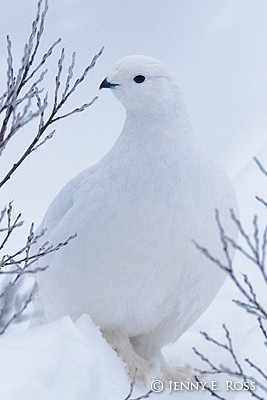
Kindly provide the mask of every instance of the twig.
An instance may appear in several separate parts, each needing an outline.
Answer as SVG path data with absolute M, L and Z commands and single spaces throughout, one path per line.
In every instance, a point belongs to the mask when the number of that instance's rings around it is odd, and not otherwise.
M 135 369 L 135 372 L 132 380 L 130 384 L 130 390 L 128 395 L 127 396 L 124 400 L 140 400 L 144 399 L 149 398 L 152 393 L 155 393 L 151 390 L 150 390 L 146 393 L 136 398 L 131 398 L 131 397 L 133 393 L 134 388 L 136 384 L 136 377 L 137 369 Z
M 209 387 L 205 385 L 205 390 L 211 394 L 211 396 L 221 400 L 227 400 L 223 397 L 222 397 L 217 393 Z M 197 376 L 195 376 L 196 381 L 199 383 L 201 383 L 201 382 Z
M 0 126 L 0 156 L 10 141 L 20 129 L 36 118 L 40 118 L 36 134 L 19 158 L 9 169 L 7 173 L 0 180 L 0 188 L 6 183 L 30 154 L 48 141 L 53 135 L 56 130 L 52 130 L 52 133 L 46 134 L 51 125 L 60 120 L 69 117 L 74 114 L 82 112 L 89 107 L 96 101 L 97 97 L 88 102 L 60 115 L 59 113 L 67 101 L 87 76 L 89 72 L 95 65 L 98 59 L 102 54 L 104 47 L 93 57 L 90 63 L 71 86 L 75 64 L 75 53 L 73 53 L 71 63 L 68 68 L 66 80 L 61 95 L 60 94 L 61 83 L 63 75 L 65 56 L 65 51 L 63 47 L 58 62 L 57 73 L 55 79 L 54 102 L 52 109 L 48 114 L 48 94 L 46 94 L 42 100 L 40 96 L 43 90 L 37 87 L 43 80 L 48 70 L 41 71 L 45 65 L 52 54 L 55 48 L 59 44 L 60 39 L 56 40 L 42 57 L 40 61 L 36 63 L 37 56 L 44 30 L 45 19 L 48 11 L 48 4 L 47 0 L 39 0 L 38 3 L 36 16 L 32 24 L 32 30 L 25 46 L 20 68 L 15 75 L 13 65 L 12 44 L 9 36 L 7 39 L 7 62 L 8 66 L 7 73 L 7 90 L 0 98 L 0 114 L 5 110 L 5 115 Z M 37 99 L 37 108 L 33 110 L 33 101 Z M 41 70 L 39 77 L 35 80 L 35 75 Z
M 213 256 L 208 249 L 195 242 L 193 242 L 203 255 L 216 265 L 222 270 L 227 273 L 241 294 L 245 301 L 237 299 L 233 300 L 236 305 L 257 318 L 259 329 L 264 339 L 264 346 L 263 351 L 266 351 L 267 345 L 267 332 L 264 324 L 267 320 L 267 312 L 265 307 L 259 298 L 259 294 L 248 275 L 244 273 L 239 275 L 237 273 L 230 255 L 232 249 L 238 252 L 256 266 L 261 278 L 262 283 L 267 287 L 267 273 L 265 264 L 267 240 L 267 225 L 261 234 L 259 227 L 258 218 L 255 214 L 252 222 L 253 230 L 252 235 L 248 234 L 244 228 L 241 222 L 236 216 L 233 210 L 230 211 L 231 218 L 237 229 L 241 238 L 244 242 L 243 246 L 237 243 L 233 238 L 228 236 L 224 230 L 219 217 L 219 211 L 216 209 L 216 220 L 225 260 L 223 261 Z M 221 349 L 229 355 L 234 366 L 234 368 L 223 365 L 217 365 L 208 357 L 195 348 L 193 348 L 196 355 L 208 366 L 209 370 L 203 370 L 197 369 L 198 373 L 211 374 L 224 374 L 228 376 L 240 379 L 244 382 L 255 382 L 258 391 L 254 391 L 250 386 L 248 390 L 252 398 L 260 400 L 266 400 L 267 388 L 267 375 L 265 371 L 251 359 L 247 357 L 243 360 L 239 358 L 234 348 L 230 332 L 223 324 L 226 341 L 227 342 L 223 343 L 215 339 L 205 332 L 201 332 L 202 336 L 209 342 Z M 226 400 L 210 388 L 205 388 L 211 395 L 222 400 Z M 267 176 L 267 171 L 255 157 L 256 163 L 264 175 Z M 257 196 L 257 200 L 267 207 L 266 201 Z M 251 369 L 252 373 L 246 373 L 247 368 Z

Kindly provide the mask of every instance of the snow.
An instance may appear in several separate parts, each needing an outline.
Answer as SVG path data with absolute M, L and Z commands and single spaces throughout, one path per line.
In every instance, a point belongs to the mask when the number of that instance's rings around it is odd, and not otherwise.
M 31 329 L 23 334 L 13 333 L 7 334 L 2 337 L 0 343 L 0 363 L 1 379 L 0 396 L 1 400 L 19 399 L 24 400 L 57 400 L 61 398 L 66 400 L 103 399 L 112 399 L 119 398 L 123 392 L 127 394 L 128 383 L 120 361 L 113 350 L 109 347 L 102 337 L 100 332 L 92 322 L 88 315 L 83 315 L 75 324 L 66 316 L 53 323 Z
M 67 316 L 52 323 L 30 329 L 22 333 L 16 331 L 8 332 L 0 340 L 0 367 L 1 375 L 0 400 L 57 400 L 61 398 L 68 400 L 86 400 L 90 399 L 99 400 L 124 400 L 129 392 L 129 383 L 122 363 L 103 337 L 88 315 L 83 314 L 75 323 Z M 221 291 L 218 297 L 205 314 L 177 343 L 165 349 L 165 354 L 172 365 L 181 365 L 190 363 L 196 367 L 201 367 L 201 363 L 191 350 L 192 345 L 196 346 L 201 351 L 212 356 L 214 361 L 221 362 L 226 357 L 218 351 L 214 354 L 210 344 L 201 339 L 199 330 L 206 330 L 215 337 L 223 339 L 221 325 L 223 321 L 229 324 L 233 338 L 237 345 L 237 352 L 243 356 L 247 356 L 247 348 L 259 347 L 258 332 L 253 325 L 253 320 L 249 319 L 229 304 L 233 289 L 229 281 Z M 183 391 L 178 394 L 183 400 L 208 399 L 209 395 L 202 391 Z M 244 391 L 239 397 L 239 392 L 228 391 L 226 399 L 246 399 Z M 156 395 L 162 400 L 177 396 L 175 392 L 170 395 L 168 385 L 163 392 Z M 225 384 L 225 378 L 215 377 L 205 377 L 203 381 L 215 380 L 222 389 Z M 140 386 L 135 389 L 133 398 L 149 390 Z M 261 354 L 260 349 L 257 354 Z

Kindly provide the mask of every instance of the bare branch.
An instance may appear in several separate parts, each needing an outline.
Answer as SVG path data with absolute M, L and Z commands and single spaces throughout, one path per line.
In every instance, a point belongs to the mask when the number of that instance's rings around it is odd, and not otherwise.
M 96 96 L 88 103 L 83 104 L 81 107 L 73 109 L 73 110 L 67 113 L 57 117 L 53 119 L 53 122 L 55 122 L 59 120 L 70 116 L 74 114 L 82 112 L 87 108 L 94 104 L 94 103 L 98 98 L 98 96 Z
M 247 302 L 245 302 L 238 300 L 233 300 L 237 305 L 258 317 L 267 318 L 267 311 L 263 305 L 258 300 L 254 288 L 247 275 L 245 274 L 238 276 L 235 271 L 230 253 L 230 249 L 229 246 L 238 251 L 249 260 L 253 262 L 257 267 L 265 283 L 267 284 L 267 278 L 265 266 L 265 261 L 267 237 L 267 228 L 265 228 L 260 242 L 258 223 L 256 215 L 253 219 L 253 241 L 245 231 L 240 221 L 236 216 L 233 210 L 230 210 L 230 216 L 244 240 L 248 248 L 248 251 L 236 243 L 236 241 L 227 235 L 224 230 L 221 223 L 218 210 L 216 210 L 216 214 L 215 216 L 218 227 L 221 242 L 226 261 L 225 263 L 212 255 L 207 248 L 204 247 L 193 241 L 194 245 L 198 248 L 203 255 L 215 264 L 222 270 L 227 273 Z
M 226 261 L 222 261 L 211 254 L 208 249 L 194 242 L 196 246 L 202 253 L 206 257 L 224 271 L 225 271 L 234 283 L 245 301 L 237 299 L 233 300 L 236 305 L 257 318 L 259 329 L 264 339 L 263 346 L 263 351 L 266 351 L 267 345 L 267 333 L 265 323 L 267 320 L 267 312 L 264 304 L 261 300 L 253 279 L 246 273 L 240 274 L 237 273 L 230 255 L 229 249 L 233 249 L 237 251 L 247 260 L 254 264 L 257 267 L 251 272 L 254 279 L 255 272 L 258 273 L 262 283 L 267 287 L 267 273 L 265 265 L 267 238 L 267 225 L 261 233 L 259 228 L 258 217 L 255 215 L 252 222 L 252 234 L 248 234 L 241 222 L 236 216 L 233 210 L 230 211 L 231 218 L 237 229 L 244 244 L 240 246 L 233 238 L 228 236 L 224 230 L 219 217 L 219 213 L 216 212 L 216 218 L 218 229 L 223 251 Z M 260 400 L 265 400 L 267 391 L 267 374 L 260 366 L 247 356 L 244 360 L 239 358 L 235 350 L 229 330 L 223 325 L 226 341 L 225 343 L 218 341 L 205 332 L 200 332 L 206 340 L 222 350 L 230 357 L 233 366 L 229 367 L 222 364 L 218 365 L 205 355 L 195 348 L 193 350 L 208 368 L 205 370 L 197 370 L 198 372 L 208 374 L 224 374 L 231 377 L 240 379 L 245 382 L 255 382 L 258 391 L 254 391 L 251 387 L 248 390 L 252 398 Z M 215 392 L 209 388 L 205 388 L 212 396 L 221 399 L 226 400 Z M 256 163 L 265 176 L 267 176 L 267 171 L 257 159 L 255 159 Z M 257 200 L 267 207 L 266 201 L 257 196 Z
M 263 166 L 259 160 L 255 157 L 253 158 L 259 168 L 263 174 L 267 177 L 267 171 Z
M 89 71 L 95 66 L 97 60 L 103 52 L 103 48 L 95 55 L 90 63 L 73 83 L 75 62 L 75 52 L 72 57 L 64 78 L 65 64 L 65 50 L 63 49 L 58 60 L 54 92 L 51 96 L 45 88 L 48 69 L 46 67 L 50 58 L 62 39 L 55 40 L 45 53 L 40 55 L 40 50 L 48 8 L 48 0 L 38 0 L 36 14 L 32 23 L 30 33 L 26 41 L 18 70 L 14 70 L 15 61 L 13 56 L 11 39 L 7 35 L 7 83 L 5 92 L 0 97 L 0 157 L 20 130 L 31 122 L 35 123 L 30 141 L 25 146 L 15 163 L 9 166 L 7 172 L 0 178 L 0 188 L 8 181 L 29 155 L 43 145 L 54 136 L 55 130 L 51 126 L 57 121 L 83 111 L 93 104 L 97 98 L 83 104 L 67 111 L 62 110 L 64 105 L 87 76 Z M 0 335 L 5 333 L 11 324 L 18 322 L 23 319 L 28 306 L 32 301 L 37 287 L 33 286 L 26 294 L 23 285 L 25 275 L 30 275 L 47 270 L 48 264 L 39 268 L 38 263 L 39 259 L 59 250 L 75 238 L 76 233 L 54 246 L 47 241 L 41 242 L 44 231 L 35 234 L 33 223 L 30 228 L 29 233 L 24 244 L 20 246 L 16 245 L 15 250 L 8 254 L 6 244 L 14 239 L 13 231 L 22 226 L 21 213 L 13 217 L 12 201 L 0 211 L 0 275 L 3 281 L 8 281 L 0 295 Z M 50 108 L 50 99 L 53 103 Z
M 136 384 L 136 376 L 137 370 L 135 370 L 134 376 L 130 384 L 130 389 L 129 393 L 125 399 L 123 400 L 140 400 L 144 399 L 149 398 L 152 393 L 155 393 L 151 390 L 150 390 L 146 393 L 136 398 L 131 398 L 131 397 L 133 393 L 134 388 Z
M 46 62 L 48 58 L 52 55 L 54 48 L 61 42 L 61 38 L 59 38 L 53 43 L 47 51 L 42 57 L 41 61 L 39 63 L 27 78 L 25 81 L 25 84 L 28 83 L 39 70 Z
M 247 362 L 250 367 L 254 369 L 267 381 L 267 376 L 262 370 L 262 369 L 252 362 L 250 359 L 246 358 L 245 361 L 246 362 Z
M 65 88 L 62 94 L 62 100 L 65 99 L 66 96 L 69 90 L 71 81 L 73 77 L 73 73 L 75 65 L 76 55 L 76 54 L 74 51 L 72 55 L 72 60 L 70 65 L 68 69 L 68 73 L 66 81 Z
M 32 152 L 36 150 L 43 145 L 49 140 L 52 139 L 55 133 L 55 129 L 46 136 L 45 137 L 43 140 L 34 147 L 33 146 Z
M 259 201 L 261 203 L 267 208 L 267 202 L 265 200 L 258 196 L 255 196 L 258 202 Z
M 267 348 L 267 332 L 264 327 L 263 325 L 262 318 L 258 318 L 258 321 L 260 329 L 265 339 L 265 342 L 264 343 Z
M 58 94 L 61 82 L 61 77 L 63 68 L 63 64 L 65 56 L 65 52 L 64 47 L 61 52 L 61 55 L 58 61 L 58 72 L 55 79 L 56 84 L 55 89 L 54 102 L 53 111 L 55 114 L 58 104 Z
M 68 68 L 66 79 L 61 96 L 60 94 L 61 82 L 63 75 L 65 56 L 65 52 L 63 48 L 58 61 L 58 67 L 55 79 L 54 104 L 50 113 L 48 113 L 48 94 L 41 100 L 40 95 L 43 90 L 38 88 L 39 83 L 43 83 L 47 70 L 41 70 L 45 65 L 59 43 L 60 39 L 56 40 L 50 47 L 46 53 L 37 61 L 38 54 L 44 30 L 45 21 L 48 10 L 48 0 L 39 0 L 38 2 L 36 15 L 33 21 L 30 35 L 25 45 L 20 67 L 17 73 L 14 72 L 13 64 L 12 45 L 10 38 L 7 38 L 7 90 L 0 98 L 0 115 L 4 110 L 5 114 L 0 124 L 0 156 L 5 149 L 7 145 L 20 129 L 38 117 L 39 121 L 35 135 L 19 158 L 9 169 L 0 181 L 0 188 L 6 183 L 30 154 L 48 141 L 53 135 L 55 131 L 52 129 L 53 133 L 45 134 L 51 125 L 57 121 L 83 111 L 95 102 L 96 97 L 91 101 L 59 115 L 59 112 L 70 97 L 84 80 L 90 71 L 95 65 L 97 60 L 103 52 L 104 47 L 94 56 L 91 62 L 84 70 L 80 77 L 76 78 L 75 83 L 71 86 L 75 64 L 75 53 L 73 53 L 71 63 Z M 37 108 L 34 107 L 34 99 L 37 99 Z M 37 71 L 40 75 L 36 78 Z
M 94 66 L 102 53 L 104 48 L 102 48 L 96 56 L 94 56 L 91 62 L 74 84 L 68 91 L 68 89 L 74 65 L 74 58 L 68 72 L 67 81 L 64 91 L 64 96 L 58 104 L 58 100 L 60 84 L 60 79 L 62 74 L 64 57 L 64 53 L 63 50 L 58 63 L 58 72 L 56 76 L 56 84 L 54 98 L 54 107 L 45 121 L 45 112 L 47 108 L 47 94 L 42 102 L 38 92 L 34 94 L 37 99 L 37 112 L 30 114 L 26 119 L 24 115 L 23 125 L 20 119 L 20 124 L 10 129 L 17 130 L 30 121 L 39 115 L 39 127 L 35 136 L 19 159 L 13 165 L 4 177 L 0 182 L 0 188 L 8 181 L 18 168 L 30 154 L 43 144 L 51 137 L 51 133 L 45 137 L 45 139 L 41 140 L 44 134 L 51 125 L 57 121 L 83 111 L 87 108 L 94 104 L 98 97 L 93 98 L 89 103 L 86 103 L 79 107 L 75 108 L 66 114 L 58 115 L 59 112 L 69 97 L 72 95 L 79 85 L 84 80 L 88 73 Z M 29 110 L 27 106 L 26 111 Z
M 213 344 L 218 347 L 222 348 L 231 358 L 236 368 L 237 369 L 232 369 L 221 364 L 217 366 L 206 356 L 200 352 L 195 348 L 192 349 L 198 357 L 211 368 L 211 371 L 207 370 L 195 369 L 201 374 L 223 374 L 240 379 L 244 382 L 255 382 L 257 389 L 261 389 L 263 392 L 267 393 L 267 385 L 258 380 L 255 376 L 248 375 L 242 366 L 240 361 L 239 361 L 234 348 L 229 330 L 223 325 L 224 332 L 225 330 L 226 343 L 222 343 L 217 340 L 213 338 L 205 332 L 201 332 L 205 339 Z M 255 370 L 265 379 L 266 375 L 261 368 L 247 358 L 244 361 L 251 367 Z M 251 389 L 249 389 L 251 396 L 260 400 L 265 400 L 260 394 L 256 393 Z M 207 389 L 210 393 L 212 391 Z
M 61 107 L 66 101 L 73 93 L 82 82 L 83 82 L 87 75 L 90 70 L 93 69 L 98 59 L 102 54 L 104 50 L 104 47 L 102 47 L 99 52 L 95 55 L 94 56 L 90 64 L 86 67 L 81 76 L 77 79 L 76 80 L 72 87 L 65 93 L 65 91 L 64 90 L 65 95 L 62 99 L 58 106 L 59 107 Z
M 223 397 L 222 397 L 217 393 L 209 387 L 205 385 L 205 390 L 211 394 L 211 397 L 214 397 L 221 400 L 227 400 Z M 197 376 L 195 376 L 196 381 L 199 383 L 201 383 L 201 382 Z
M 29 305 L 32 301 L 37 289 L 37 284 L 35 284 L 29 294 L 23 302 L 20 302 L 20 307 L 17 311 L 13 313 L 9 319 L 3 323 L 3 313 L 1 316 L 2 318 L 0 319 L 1 323 L 1 325 L 3 324 L 0 329 L 0 335 L 3 335 L 6 331 L 9 326 L 13 323 L 18 321 Z M 6 313 L 6 308 L 5 311 Z
M 12 221 L 12 202 L 10 202 L 7 208 L 4 208 L 1 213 L 0 221 L 0 225 L 3 220 L 3 219 L 6 214 L 7 222 L 7 226 L 3 227 L 0 228 L 0 233 L 6 232 L 4 233 L 6 233 L 0 244 L 0 251 L 3 249 L 10 237 L 14 230 L 15 229 L 19 227 L 23 224 L 23 221 L 20 221 L 21 217 L 21 214 L 18 214 L 14 221 Z

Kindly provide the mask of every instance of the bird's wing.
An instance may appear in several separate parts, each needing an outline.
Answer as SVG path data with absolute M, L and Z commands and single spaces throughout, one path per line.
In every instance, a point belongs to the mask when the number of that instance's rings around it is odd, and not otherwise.
M 61 190 L 55 198 L 50 205 L 40 226 L 39 230 L 45 229 L 50 232 L 62 221 L 64 217 L 74 205 L 77 192 L 84 186 L 86 180 L 88 184 L 87 187 L 90 188 L 90 178 L 94 175 L 95 169 L 95 166 L 85 170 L 79 174 L 67 183 Z

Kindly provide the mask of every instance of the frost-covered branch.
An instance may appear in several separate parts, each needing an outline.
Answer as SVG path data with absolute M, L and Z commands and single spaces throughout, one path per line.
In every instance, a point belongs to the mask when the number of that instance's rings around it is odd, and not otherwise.
M 32 302 L 37 289 L 37 284 L 35 283 L 30 291 L 25 294 L 19 294 L 19 288 L 18 281 L 14 282 L 14 281 L 8 285 L 1 294 L 0 297 L 1 306 L 0 313 L 0 335 L 3 335 L 11 324 L 16 323 L 22 321 L 24 312 L 31 303 Z
M 3 237 L 0 242 L 0 251 L 2 250 L 8 241 L 14 230 L 15 229 L 19 227 L 23 224 L 23 221 L 19 220 L 21 219 L 21 214 L 18 214 L 14 220 L 12 222 L 12 203 L 10 202 L 8 206 L 9 207 L 3 207 L 5 208 L 1 211 L 0 220 L 0 235 L 4 233 Z M 6 216 L 7 221 L 6 226 L 2 227 L 2 223 L 5 216 Z
M 239 274 L 233 263 L 233 259 L 230 255 L 234 250 L 240 254 L 254 266 L 253 273 L 254 276 L 256 271 L 259 275 L 261 283 L 266 291 L 267 285 L 266 257 L 267 235 L 267 226 L 260 232 L 258 217 L 255 215 L 252 222 L 252 234 L 247 233 L 240 220 L 236 215 L 233 210 L 230 210 L 231 220 L 238 230 L 241 241 L 243 245 L 240 244 L 226 233 L 221 222 L 218 209 L 216 212 L 216 221 L 224 255 L 224 261 L 213 256 L 208 249 L 194 242 L 195 246 L 199 249 L 202 254 L 227 274 L 235 285 L 242 299 L 234 299 L 233 302 L 244 311 L 257 319 L 257 324 L 263 340 L 263 346 L 262 351 L 265 352 L 267 360 L 267 314 L 266 301 L 260 296 L 255 283 L 246 273 Z M 247 389 L 251 397 L 260 400 L 267 400 L 267 371 L 252 359 L 248 357 L 240 358 L 234 346 L 230 332 L 224 323 L 223 327 L 226 341 L 222 342 L 217 340 L 205 332 L 200 332 L 206 341 L 223 350 L 224 354 L 229 357 L 230 367 L 226 365 L 214 363 L 211 358 L 201 352 L 194 347 L 193 350 L 208 367 L 208 369 L 197 370 L 202 374 L 222 374 L 246 382 L 254 382 L 256 386 L 256 390 L 250 387 Z M 208 387 L 207 390 L 212 396 L 222 400 L 226 399 Z M 261 171 L 267 176 L 267 171 L 257 159 L 254 159 Z M 267 202 L 257 196 L 257 200 L 267 208 Z
M 203 255 L 215 264 L 229 276 L 236 286 L 243 297 L 245 301 L 236 300 L 232 300 L 240 307 L 260 318 L 267 319 L 267 310 L 258 299 L 255 288 L 246 273 L 239 275 L 234 268 L 233 261 L 230 255 L 232 248 L 240 253 L 247 259 L 255 265 L 260 273 L 262 280 L 267 287 L 267 277 L 265 264 L 267 237 L 267 226 L 260 237 L 257 215 L 253 217 L 253 233 L 251 237 L 245 231 L 240 220 L 238 219 L 233 210 L 230 210 L 231 219 L 236 226 L 240 235 L 244 240 L 247 247 L 245 248 L 241 246 L 232 238 L 228 236 L 225 232 L 219 217 L 219 212 L 217 209 L 215 216 L 225 257 L 225 262 L 213 256 L 208 249 L 200 245 L 194 241 L 193 242 Z
M 10 168 L 0 180 L 0 188 L 5 184 L 24 161 L 30 154 L 53 137 L 54 130 L 50 131 L 52 125 L 57 121 L 83 111 L 90 106 L 96 101 L 97 97 L 95 97 L 91 100 L 66 112 L 62 111 L 63 107 L 87 76 L 90 70 L 94 67 L 104 48 L 102 48 L 92 59 L 89 65 L 84 70 L 78 78 L 74 79 L 75 55 L 74 52 L 70 64 L 67 68 L 67 75 L 64 82 L 63 74 L 65 65 L 65 49 L 63 48 L 60 55 L 57 66 L 57 72 L 55 78 L 55 87 L 53 96 L 53 107 L 49 108 L 49 94 L 39 85 L 44 85 L 44 79 L 48 70 L 44 69 L 48 60 L 53 53 L 56 46 L 60 43 L 60 39 L 56 40 L 44 54 L 38 59 L 38 52 L 44 31 L 45 20 L 48 9 L 48 0 L 38 0 L 37 14 L 32 24 L 32 29 L 29 38 L 25 45 L 20 67 L 16 74 L 13 65 L 14 63 L 12 49 L 12 43 L 9 37 L 7 37 L 7 89 L 0 98 L 0 156 L 8 144 L 18 131 L 37 118 L 38 122 L 36 129 L 36 133 L 19 158 Z
M 54 81 L 54 89 L 51 94 L 46 88 L 46 81 L 48 77 L 48 61 L 54 54 L 62 39 L 55 40 L 45 52 L 40 54 L 40 49 L 45 27 L 45 22 L 48 10 L 48 0 L 38 0 L 36 14 L 32 23 L 30 33 L 24 47 L 22 57 L 17 70 L 16 71 L 11 38 L 7 35 L 7 62 L 6 89 L 0 97 L 0 156 L 2 156 L 10 143 L 15 140 L 25 127 L 31 128 L 32 136 L 28 143 L 25 138 L 23 149 L 15 162 L 11 162 L 6 172 L 2 171 L 0 178 L 0 189 L 6 184 L 28 156 L 53 137 L 55 132 L 54 123 L 86 109 L 96 101 L 97 97 L 69 109 L 65 108 L 70 99 L 86 78 L 103 52 L 103 48 L 93 57 L 91 61 L 77 77 L 74 76 L 76 54 L 73 53 L 69 66 L 66 60 L 65 49 L 63 48 L 58 56 Z M 49 266 L 39 267 L 37 262 L 41 257 L 45 257 L 51 253 L 60 250 L 70 242 L 76 235 L 72 235 L 68 238 L 62 238 L 62 242 L 53 246 L 47 241 L 37 247 L 37 240 L 40 244 L 44 232 L 35 233 L 33 223 L 31 226 L 25 242 L 21 245 L 14 243 L 16 230 L 21 227 L 23 223 L 21 213 L 13 217 L 13 205 L 11 201 L 0 213 L 0 275 L 1 279 L 0 292 L 0 335 L 4 333 L 11 324 L 21 321 L 25 316 L 25 312 L 34 298 L 36 290 L 36 285 L 25 288 L 26 277 L 44 271 Z M 10 244 L 16 250 L 10 251 L 6 250 Z
M 138 397 L 134 398 L 131 397 L 133 393 L 133 391 L 136 385 L 136 376 L 137 370 L 135 370 L 135 373 L 133 378 L 130 384 L 130 390 L 128 394 L 124 400 L 140 400 L 149 398 L 152 393 L 155 393 L 151 390 L 150 390 L 146 393 Z
M 240 361 L 238 358 L 236 351 L 233 345 L 232 339 L 229 331 L 225 325 L 223 325 L 226 340 L 225 344 L 215 339 L 205 332 L 201 332 L 202 336 L 209 342 L 218 347 L 222 348 L 226 354 L 230 356 L 230 361 L 233 367 L 229 367 L 222 364 L 216 365 L 210 358 L 206 356 L 194 347 L 193 348 L 195 353 L 210 369 L 197 369 L 195 370 L 201 374 L 207 375 L 218 374 L 223 374 L 228 377 L 236 378 L 240 381 L 247 382 L 253 382 L 258 390 L 256 391 L 248 385 L 248 391 L 251 395 L 251 397 L 261 400 L 265 400 L 267 398 L 262 396 L 267 393 L 267 377 L 262 368 L 248 358 Z M 214 396 L 218 394 L 210 388 L 207 390 Z M 246 372 L 246 366 L 248 366 L 252 369 L 251 373 Z M 256 371 L 259 377 L 258 379 L 254 373 Z M 225 398 L 219 396 L 218 398 L 225 400 Z M 242 365 L 244 360 L 246 365 Z
M 32 266 L 42 257 L 46 256 L 51 253 L 57 251 L 68 244 L 70 240 L 74 239 L 77 235 L 75 234 L 69 237 L 64 241 L 57 244 L 56 246 L 50 245 L 48 241 L 45 242 L 35 251 L 32 250 L 37 242 L 38 240 L 40 243 L 40 238 L 44 235 L 45 231 L 41 231 L 40 233 L 36 234 L 34 232 L 34 224 L 32 224 L 25 244 L 17 250 L 11 254 L 4 254 L 0 261 L 0 275 L 6 274 L 15 274 L 22 275 L 26 273 L 30 274 L 38 272 L 47 268 L 46 266 L 41 268 Z M 13 231 L 13 228 L 20 225 L 15 225 L 18 218 L 17 216 L 14 223 L 11 226 L 11 228 L 2 228 L 2 232 L 7 232 L 4 239 L 1 243 L 6 243 L 6 239 L 9 233 Z M 8 221 L 10 217 L 8 213 L 10 209 L 7 209 Z
M 0 335 L 3 334 L 12 323 L 20 321 L 24 312 L 33 299 L 36 289 L 35 283 L 30 290 L 20 292 L 23 280 L 22 277 L 29 274 L 34 274 L 46 270 L 49 266 L 39 267 L 36 264 L 40 258 L 57 251 L 68 244 L 76 235 L 72 235 L 64 241 L 54 246 L 45 241 L 42 245 L 36 248 L 36 243 L 41 241 L 42 236 L 44 235 L 45 231 L 36 234 L 34 231 L 34 224 L 32 224 L 25 244 L 18 248 L 11 254 L 5 253 L 1 256 L 0 263 L 0 276 L 11 276 L 11 281 L 9 281 L 0 292 Z M 20 214 L 14 218 L 12 215 L 12 202 L 7 207 L 2 210 L 0 217 L 0 235 L 1 241 L 0 249 L 4 252 L 4 248 L 7 242 L 11 237 L 14 230 L 22 225 L 21 216 Z

